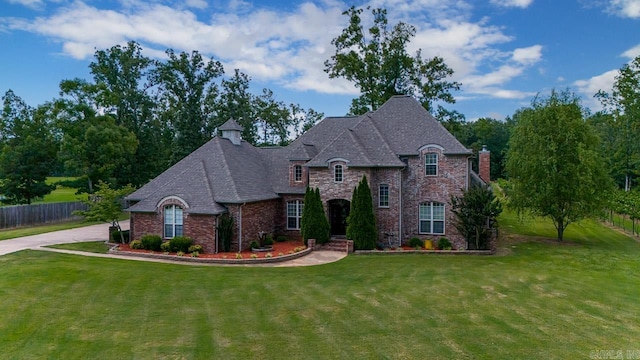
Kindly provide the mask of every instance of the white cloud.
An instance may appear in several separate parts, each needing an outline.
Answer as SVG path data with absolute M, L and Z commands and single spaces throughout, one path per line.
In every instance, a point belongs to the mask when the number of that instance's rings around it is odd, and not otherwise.
M 525 65 L 536 63 L 542 58 L 542 45 L 535 45 L 525 48 L 521 48 L 514 50 L 512 58 L 515 62 Z
M 624 57 L 625 57 L 631 60 L 639 56 L 640 56 L 640 44 L 639 44 L 634 47 L 627 50 L 620 55 Z
M 44 1 L 42 0 L 8 0 L 9 3 L 22 5 L 33 9 L 38 9 L 44 6 Z
M 607 9 L 608 11 L 621 17 L 636 18 L 640 18 L 640 0 L 608 0 L 608 4 Z
M 329 79 L 324 71 L 324 61 L 334 53 L 331 40 L 341 32 L 349 19 L 341 14 L 347 6 L 337 0 L 327 0 L 317 3 L 305 2 L 289 10 L 278 10 L 273 7 L 260 7 L 243 0 L 231 0 L 226 8 L 215 7 L 211 9 L 209 18 L 198 17 L 190 8 L 203 8 L 207 3 L 202 0 L 180 0 L 187 8 L 168 5 L 164 2 L 144 2 L 136 0 L 120 0 L 121 8 L 102 9 L 93 4 L 79 1 L 58 5 L 51 14 L 30 19 L 0 19 L 8 29 L 29 31 L 59 42 L 63 53 L 76 59 L 89 59 L 97 49 L 103 49 L 132 40 L 139 41 L 147 56 L 164 57 L 164 49 L 171 48 L 178 52 L 197 50 L 204 55 L 220 60 L 229 74 L 235 67 L 257 80 L 270 81 L 296 90 L 343 94 L 358 94 L 352 83 L 342 79 Z M 432 0 L 373 0 L 368 5 L 390 9 L 389 24 L 401 21 L 416 25 L 416 36 L 410 44 L 410 52 L 422 48 L 424 57 L 441 56 L 455 72 L 454 79 L 463 83 L 466 97 L 522 98 L 530 94 L 525 92 L 501 88 L 521 75 L 542 58 L 542 46 L 538 45 L 510 50 L 502 49 L 512 38 L 499 27 L 490 24 L 488 18 L 472 21 L 470 2 L 459 0 L 450 1 Z M 527 7 L 532 1 L 508 1 L 514 6 Z M 371 21 L 364 12 L 362 22 Z M 11 0 L 25 2 L 38 0 Z
M 588 79 L 575 81 L 573 85 L 577 87 L 579 93 L 583 94 L 583 103 L 593 111 L 598 111 L 602 109 L 602 104 L 593 96 L 600 90 L 610 93 L 613 87 L 615 79 L 619 72 L 619 70 L 611 70 Z
M 491 0 L 490 2 L 495 5 L 505 7 L 510 7 L 527 8 L 532 2 L 533 4 L 533 0 Z

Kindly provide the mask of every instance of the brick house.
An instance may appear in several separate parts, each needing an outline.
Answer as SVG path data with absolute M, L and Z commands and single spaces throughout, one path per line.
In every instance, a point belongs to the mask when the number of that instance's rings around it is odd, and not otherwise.
M 208 252 L 217 252 L 219 248 L 216 229 L 220 215 L 229 214 L 234 220 L 233 250 L 244 249 L 263 232 L 284 235 L 291 239 L 298 239 L 305 187 L 319 188 L 333 237 L 344 237 L 353 189 L 365 174 L 371 188 L 379 237 L 378 241 L 396 245 L 413 237 L 436 239 L 446 236 L 458 250 L 466 248 L 466 243 L 452 224 L 453 216 L 449 208 L 450 195 L 460 195 L 473 181 L 482 182 L 481 177 L 487 180 L 488 151 L 481 153 L 480 177 L 471 171 L 470 160 L 473 153 L 460 143 L 411 96 L 395 96 L 374 112 L 355 117 L 327 117 L 286 147 L 257 148 L 241 139 L 241 127 L 231 119 L 220 128 L 221 136 L 217 136 L 129 196 L 131 239 L 137 239 L 146 234 L 160 234 L 166 239 L 179 235 L 190 236 Z

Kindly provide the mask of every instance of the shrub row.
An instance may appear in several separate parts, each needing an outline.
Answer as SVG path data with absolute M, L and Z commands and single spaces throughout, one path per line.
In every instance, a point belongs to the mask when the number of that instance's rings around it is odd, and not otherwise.
M 178 236 L 173 238 L 168 241 L 163 242 L 161 237 L 157 235 L 143 235 L 140 240 L 135 240 L 130 243 L 130 247 L 133 249 L 142 249 L 154 251 L 185 253 L 203 253 L 203 247 L 200 245 L 194 245 L 192 239 L 188 237 Z

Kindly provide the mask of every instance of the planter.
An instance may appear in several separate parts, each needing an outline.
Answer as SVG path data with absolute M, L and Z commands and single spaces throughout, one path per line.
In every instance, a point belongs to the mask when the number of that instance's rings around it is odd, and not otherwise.
M 273 251 L 273 247 L 271 246 L 263 246 L 265 247 L 251 248 L 252 253 L 253 252 L 269 252 Z

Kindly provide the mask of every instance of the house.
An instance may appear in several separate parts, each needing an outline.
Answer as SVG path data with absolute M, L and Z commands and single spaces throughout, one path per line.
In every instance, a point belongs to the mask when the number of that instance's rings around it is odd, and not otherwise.
M 257 148 L 241 139 L 241 127 L 231 119 L 220 128 L 221 135 L 217 136 L 129 196 L 131 239 L 137 239 L 146 234 L 160 234 L 166 239 L 181 235 L 191 237 L 209 253 L 219 250 L 216 228 L 221 216 L 228 214 L 234 218 L 233 250 L 244 249 L 263 232 L 284 235 L 291 239 L 300 239 L 300 224 L 305 190 L 308 186 L 319 189 L 331 227 L 332 236 L 344 238 L 352 193 L 358 182 L 366 175 L 371 189 L 380 242 L 403 243 L 413 237 L 437 239 L 446 236 L 456 248 L 466 248 L 466 243 L 452 224 L 454 217 L 448 206 L 451 195 L 459 195 L 474 181 L 483 181 L 471 171 L 470 160 L 473 155 L 413 98 L 408 96 L 394 96 L 376 111 L 355 117 L 327 117 L 286 147 Z M 487 164 L 480 164 L 481 173 L 488 180 Z M 480 154 L 480 160 L 488 163 L 488 150 Z

